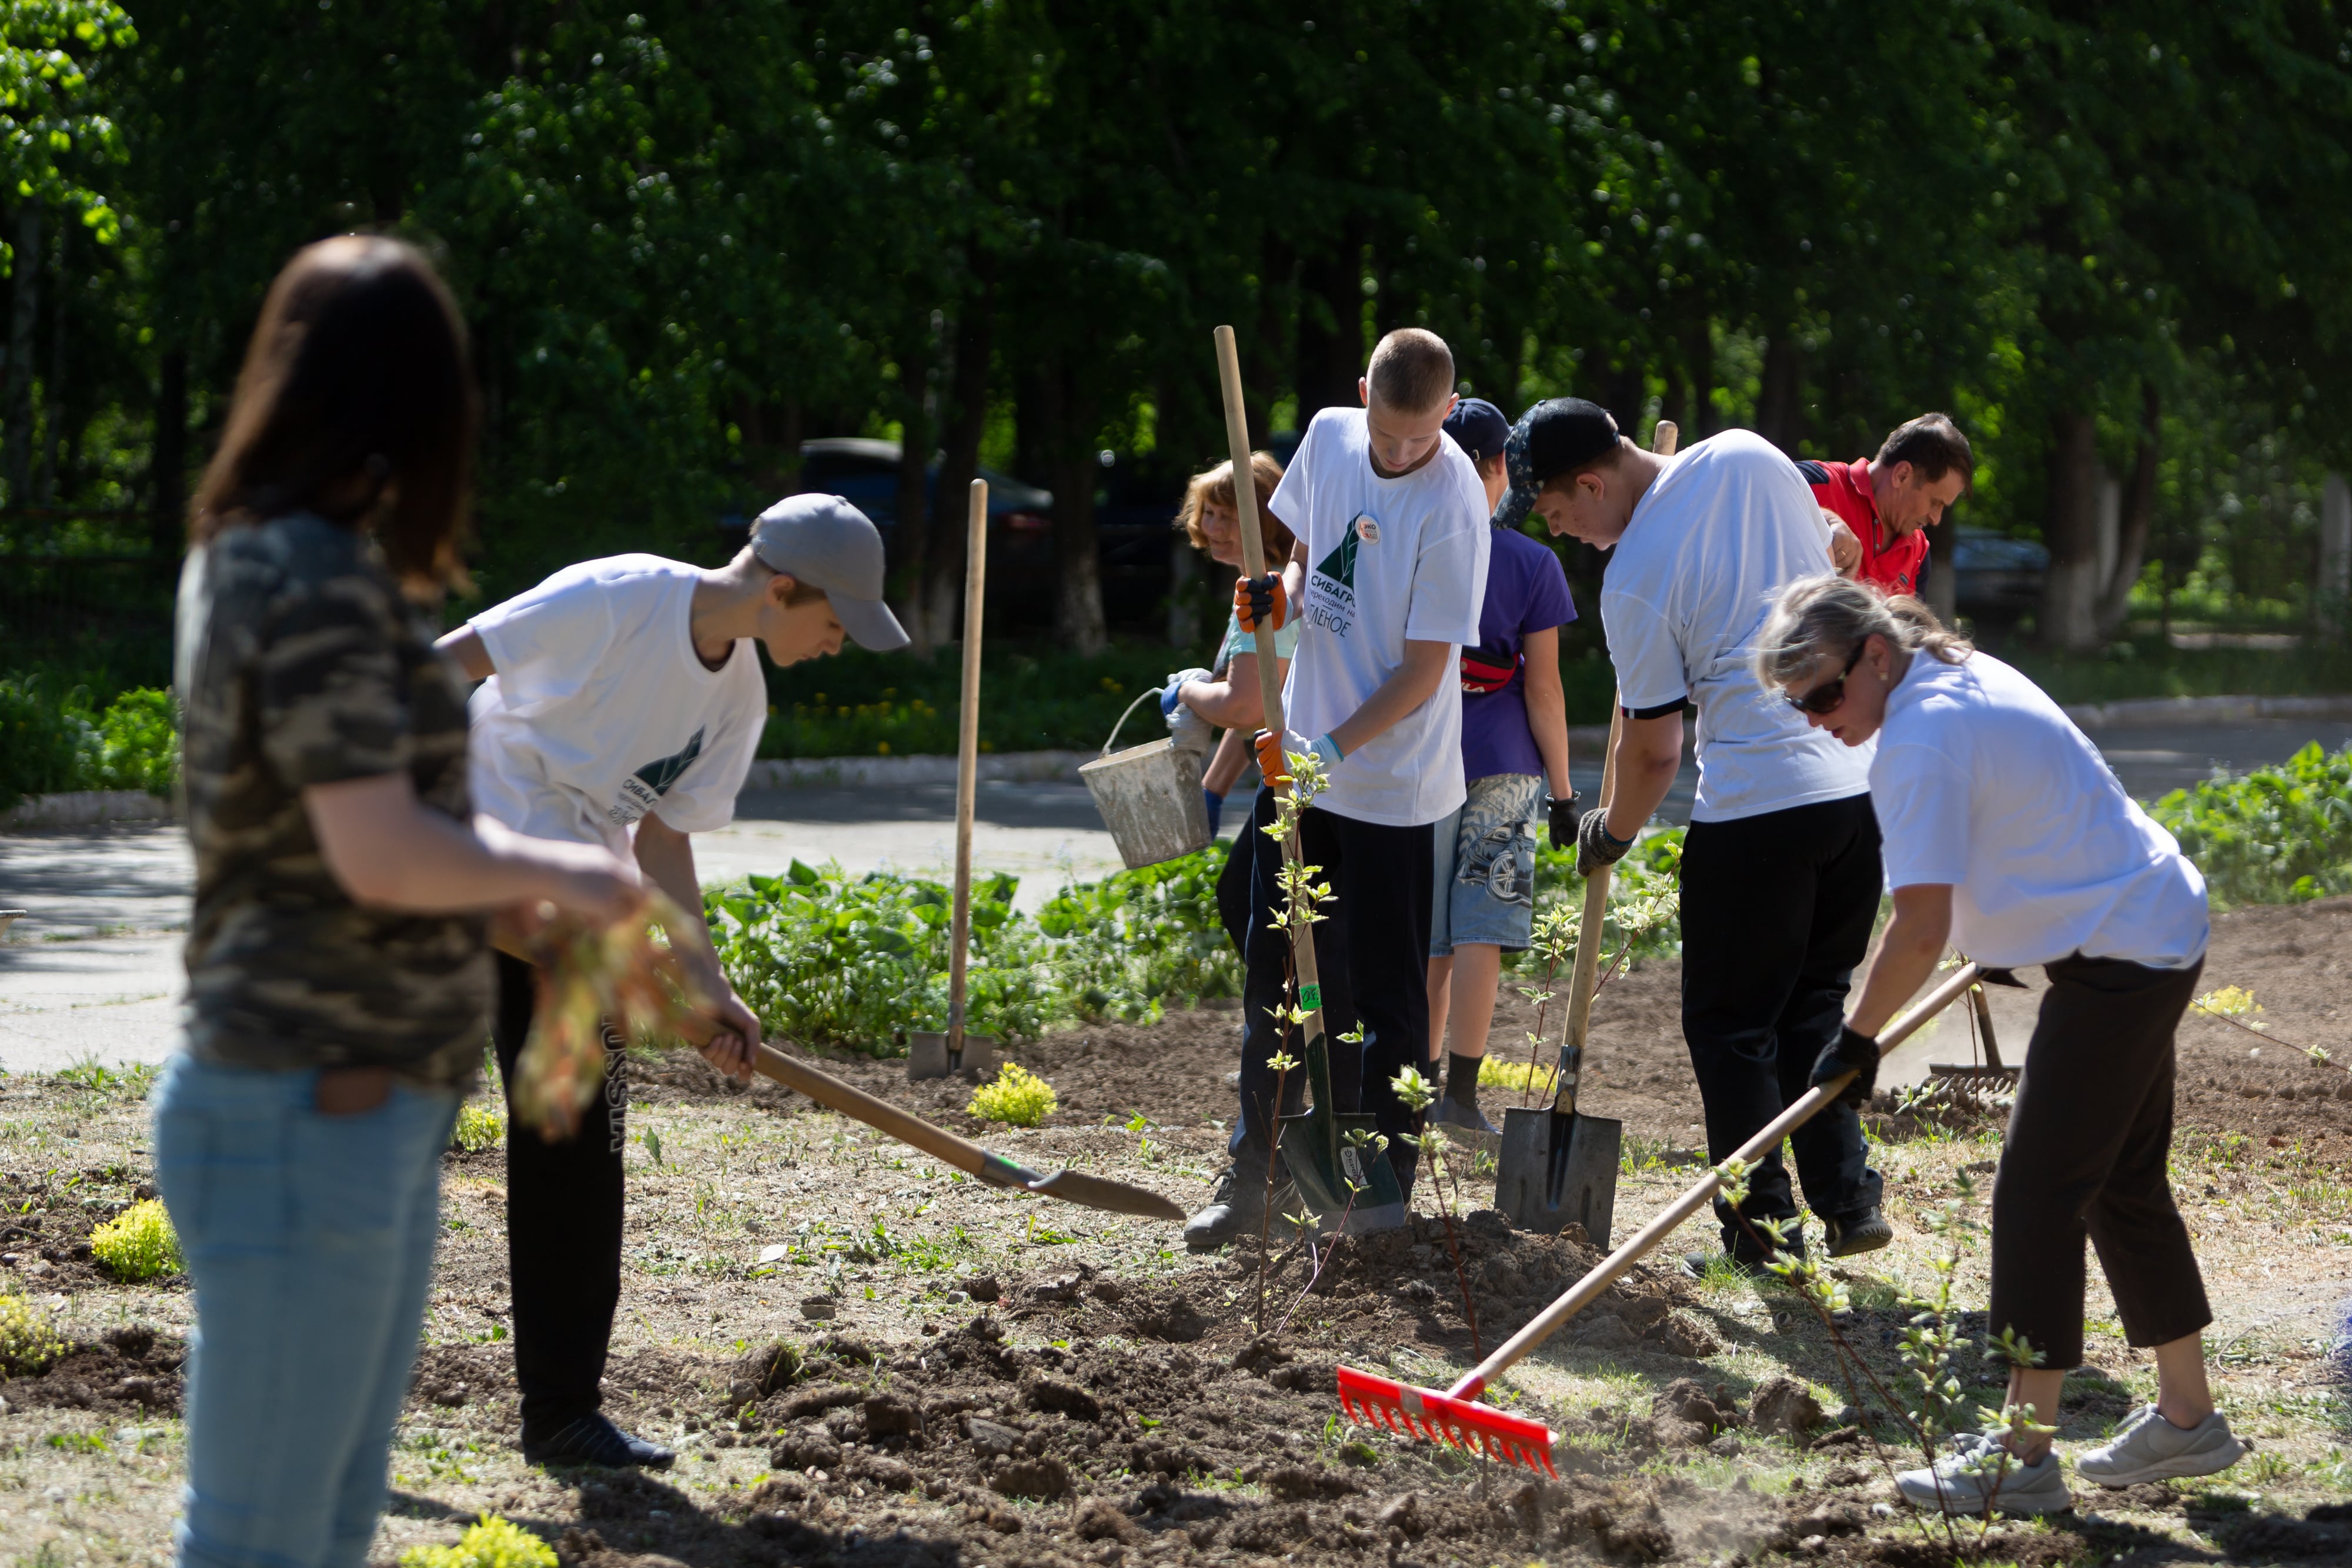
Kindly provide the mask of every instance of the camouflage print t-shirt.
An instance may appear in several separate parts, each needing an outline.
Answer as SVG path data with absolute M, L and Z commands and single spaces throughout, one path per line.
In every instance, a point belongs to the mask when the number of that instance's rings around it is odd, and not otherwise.
M 197 876 L 186 961 L 190 982 L 184 1015 L 189 1049 L 217 1063 L 279 1070 L 349 1065 L 387 1066 L 412 1082 L 459 1084 L 478 1068 L 494 984 L 482 917 L 413 914 L 357 906 L 326 866 L 299 796 L 303 787 L 408 771 L 421 803 L 462 822 L 469 820 L 465 703 L 453 671 L 433 649 L 431 622 L 399 591 L 373 540 L 310 515 L 227 528 L 189 555 L 178 591 L 176 668 L 184 713 L 184 779 Z

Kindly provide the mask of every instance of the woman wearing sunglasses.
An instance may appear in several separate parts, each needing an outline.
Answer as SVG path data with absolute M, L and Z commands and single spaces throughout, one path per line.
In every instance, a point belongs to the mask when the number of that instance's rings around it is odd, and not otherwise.
M 1792 583 L 1780 594 L 1752 656 L 1758 679 L 1850 747 L 1878 738 L 1869 777 L 1895 909 L 1838 1043 L 1822 1055 L 1814 1082 L 1854 1071 L 1843 1099 L 1859 1104 L 1874 1082 L 1878 1032 L 1931 976 L 1948 942 L 1990 967 L 2043 966 L 2050 981 L 2026 1060 L 1993 1190 L 1990 1322 L 2027 1340 L 2039 1360 L 2012 1373 L 2007 1400 L 2053 1427 L 2064 1373 L 2082 1364 L 2085 1237 L 2095 1246 L 2129 1343 L 2154 1349 L 2160 1391 L 2102 1447 L 2077 1458 L 2076 1472 L 2106 1487 L 2217 1472 L 2242 1453 L 2207 1388 L 2200 1331 L 2211 1320 L 2195 1256 L 2165 1179 L 2173 1119 L 2175 1029 L 2196 989 L 2210 932 L 2204 882 L 2170 837 L 2131 800 L 2097 752 L 2051 698 L 2020 673 L 1945 629 L 1920 602 L 1825 575 Z M 1908 1500 L 1957 1512 L 1981 1512 L 1997 1485 L 1997 1507 L 2012 1514 L 2065 1510 L 2072 1502 L 2045 1430 L 1974 1439 L 1958 1455 L 1897 1479 Z

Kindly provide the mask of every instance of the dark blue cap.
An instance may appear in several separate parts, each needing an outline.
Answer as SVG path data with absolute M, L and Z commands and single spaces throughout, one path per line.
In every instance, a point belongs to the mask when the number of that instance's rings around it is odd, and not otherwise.
M 1546 480 L 1580 467 L 1617 447 L 1622 438 L 1617 424 L 1607 412 L 1587 400 L 1560 397 L 1538 402 L 1525 413 L 1510 432 L 1506 446 L 1509 488 L 1490 519 L 1499 526 L 1517 528 L 1525 520 Z
M 1443 428 L 1475 464 L 1485 462 L 1503 454 L 1511 428 L 1509 421 L 1495 404 L 1484 399 L 1473 397 L 1460 399 L 1444 423 Z

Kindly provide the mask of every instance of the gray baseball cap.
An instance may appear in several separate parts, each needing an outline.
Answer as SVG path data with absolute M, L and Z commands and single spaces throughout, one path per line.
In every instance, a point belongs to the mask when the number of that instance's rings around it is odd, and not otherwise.
M 751 528 L 751 544 L 759 559 L 772 570 L 823 590 L 848 636 L 860 646 L 873 652 L 890 652 L 908 646 L 910 639 L 882 599 L 885 582 L 885 550 L 878 530 L 866 516 L 840 496 L 811 493 L 786 497 L 761 513 Z

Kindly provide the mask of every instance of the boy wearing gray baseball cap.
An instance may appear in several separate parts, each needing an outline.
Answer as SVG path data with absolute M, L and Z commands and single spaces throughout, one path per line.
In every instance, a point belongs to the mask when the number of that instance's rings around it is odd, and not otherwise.
M 709 993 L 721 998 L 722 1031 L 703 1052 L 719 1070 L 747 1080 L 761 1022 L 727 983 L 699 915 L 702 897 L 689 835 L 728 824 L 765 724 L 768 699 L 754 643 L 780 667 L 839 651 L 845 636 L 877 653 L 904 647 L 909 640 L 882 600 L 885 550 L 876 526 L 841 497 L 802 494 L 776 503 L 755 521 L 748 545 L 725 566 L 707 569 L 638 553 L 578 563 L 473 618 L 437 644 L 480 685 L 470 700 L 471 788 L 475 809 L 525 834 L 604 845 L 635 862 L 690 919 L 669 938 Z M 509 1114 L 508 1218 L 522 1450 L 531 1463 L 667 1465 L 671 1451 L 621 1431 L 601 1411 L 601 1383 L 621 1281 L 626 1094 L 625 1038 L 607 1026 L 604 1094 L 572 1139 L 551 1142 Z M 537 979 L 528 962 L 500 953 L 493 1041 L 508 1084 L 532 1020 Z

